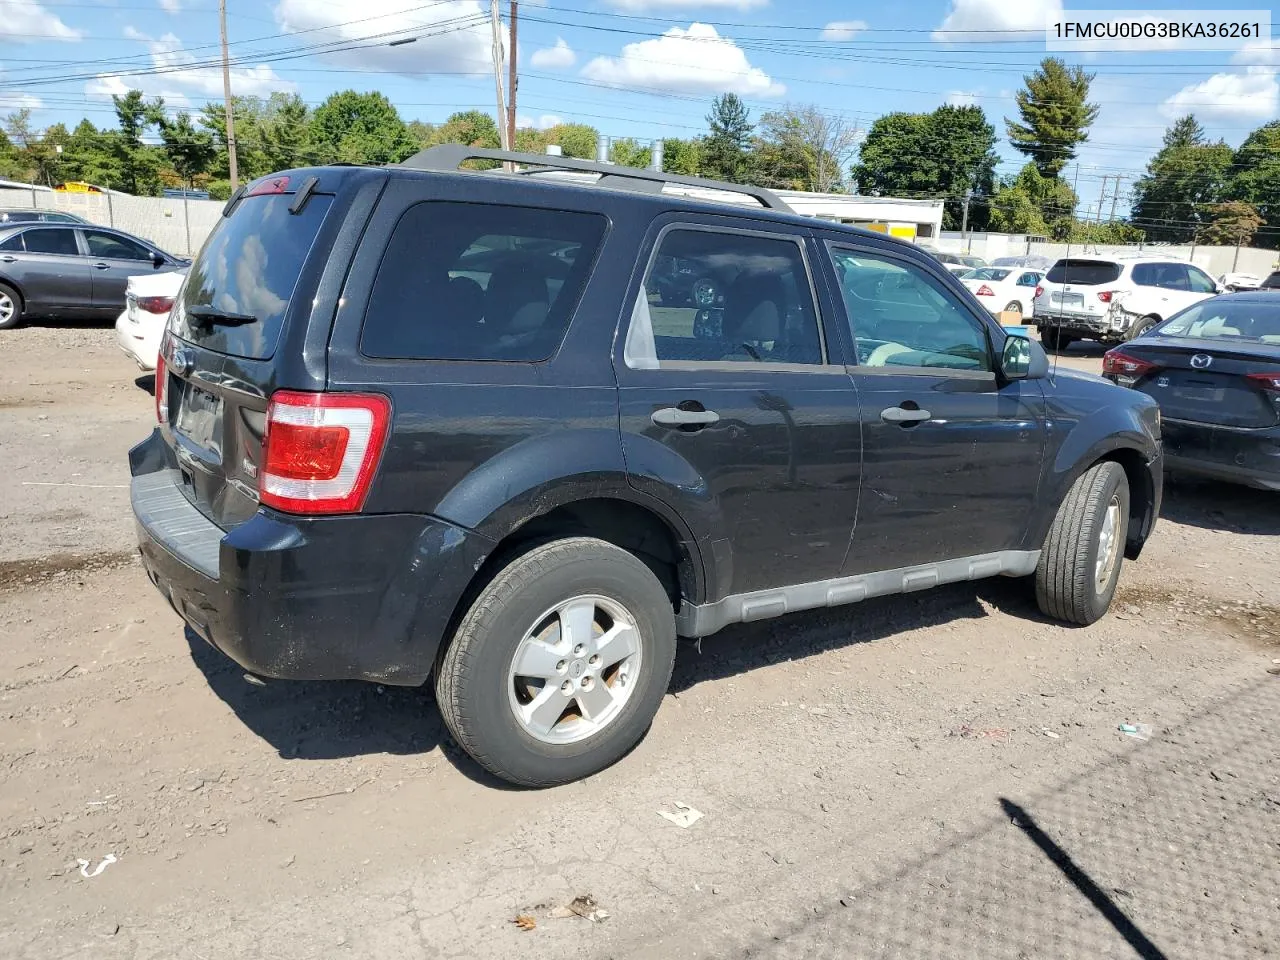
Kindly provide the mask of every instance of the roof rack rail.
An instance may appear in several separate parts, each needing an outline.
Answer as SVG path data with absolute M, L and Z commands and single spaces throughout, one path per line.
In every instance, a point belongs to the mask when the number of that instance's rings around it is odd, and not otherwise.
M 419 170 L 454 172 L 467 160 L 489 160 L 540 168 L 520 173 L 537 173 L 549 170 L 561 170 L 599 174 L 599 185 L 620 189 L 656 193 L 667 183 L 748 196 L 759 202 L 764 208 L 781 212 L 793 212 L 789 206 L 770 190 L 748 185 L 734 184 L 702 178 L 585 160 L 450 144 L 443 144 L 420 151 L 395 166 Z

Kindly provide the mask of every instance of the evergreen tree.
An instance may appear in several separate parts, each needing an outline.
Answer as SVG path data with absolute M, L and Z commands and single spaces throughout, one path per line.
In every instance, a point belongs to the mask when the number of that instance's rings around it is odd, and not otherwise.
M 1088 129 L 1098 114 L 1099 106 L 1088 102 L 1089 87 L 1094 77 L 1078 66 L 1069 67 L 1060 58 L 1044 58 L 1036 72 L 1025 77 L 1026 88 L 1018 92 L 1015 97 L 1022 122 L 1005 119 L 1008 138 L 1012 146 L 1032 160 L 1043 177 L 1058 177 L 1067 162 L 1075 156 L 1077 146 L 1088 139 Z
M 745 183 L 749 173 L 749 153 L 753 128 L 747 108 L 736 94 L 727 93 L 713 100 L 712 110 L 706 117 L 711 133 L 703 140 L 701 164 L 704 176 L 732 183 Z

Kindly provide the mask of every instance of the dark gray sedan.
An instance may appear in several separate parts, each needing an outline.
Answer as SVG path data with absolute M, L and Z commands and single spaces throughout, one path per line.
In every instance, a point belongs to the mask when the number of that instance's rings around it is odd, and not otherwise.
M 176 270 L 189 266 L 189 261 L 174 256 L 137 237 L 109 228 L 78 224 L 28 223 L 0 226 L 0 330 L 17 326 L 23 318 L 33 316 L 114 319 L 125 306 L 128 277 L 135 275 Z

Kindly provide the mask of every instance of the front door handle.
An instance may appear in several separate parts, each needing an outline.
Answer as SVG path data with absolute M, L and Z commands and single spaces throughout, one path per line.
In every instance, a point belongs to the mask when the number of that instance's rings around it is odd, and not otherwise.
M 102 262 L 94 263 L 94 267 L 99 270 L 105 270 L 110 268 L 110 265 Z
M 0 262 L 9 263 L 14 263 L 18 259 L 10 255 L 6 255 L 0 258 Z
M 657 409 L 651 416 L 651 420 L 655 425 L 674 427 L 711 425 L 718 422 L 720 418 L 717 412 L 706 410 L 686 410 L 675 407 Z
M 899 406 L 894 406 L 882 410 L 881 415 L 882 420 L 889 423 L 910 424 L 931 419 L 931 413 L 927 410 L 916 408 L 907 408 Z

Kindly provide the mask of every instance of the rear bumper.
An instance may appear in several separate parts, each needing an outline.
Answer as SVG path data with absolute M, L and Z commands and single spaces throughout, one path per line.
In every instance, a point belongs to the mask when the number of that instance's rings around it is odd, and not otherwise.
M 117 346 L 144 371 L 149 372 L 155 369 L 161 339 L 163 332 L 163 323 L 158 323 L 155 330 L 151 330 L 141 324 L 132 323 L 129 318 L 127 309 L 117 317 L 115 325 Z
M 130 452 L 131 492 L 143 565 L 150 579 L 194 632 L 253 674 L 282 679 L 358 679 L 413 686 L 426 681 L 457 604 L 492 545 L 485 538 L 431 517 L 412 515 L 362 515 L 302 519 L 263 509 L 228 533 L 215 525 L 188 502 L 172 479 L 159 435 L 155 434 Z
M 1227 427 L 1166 419 L 1163 423 L 1164 446 L 1166 466 L 1171 470 L 1280 492 L 1280 427 L 1257 429 Z

